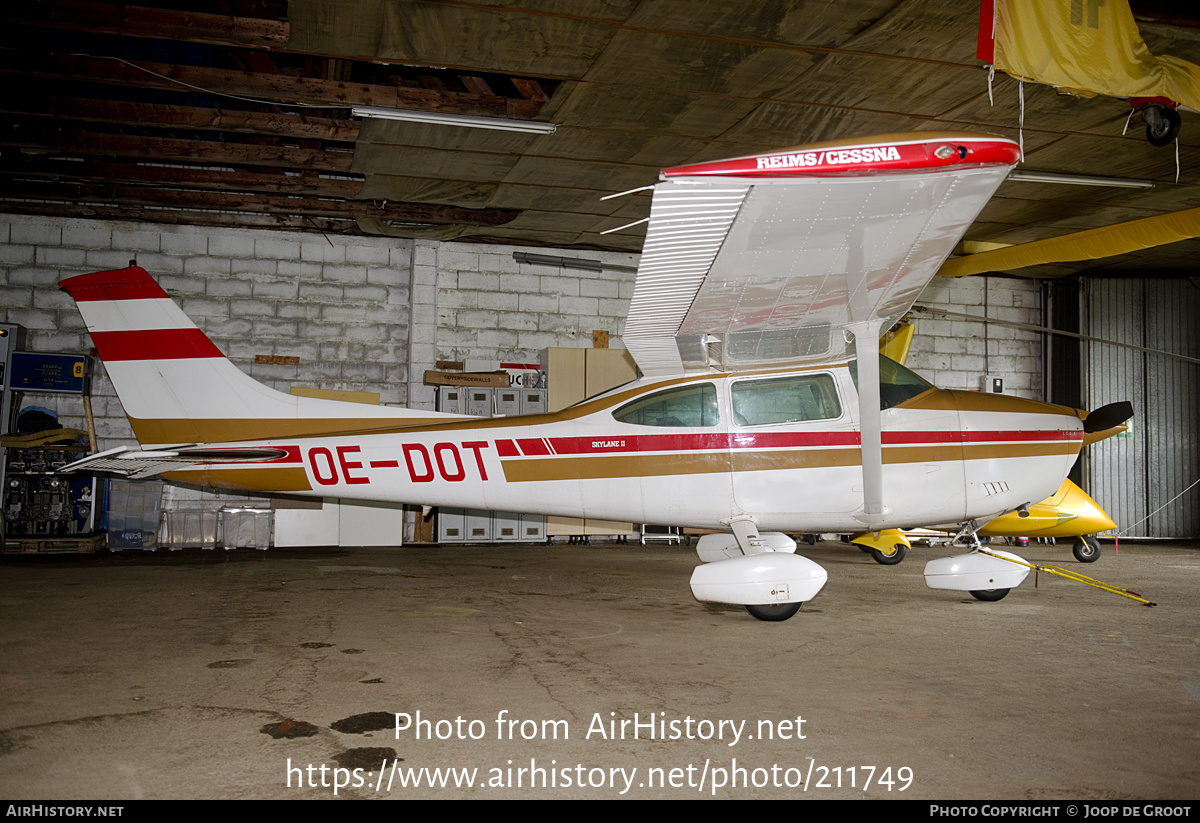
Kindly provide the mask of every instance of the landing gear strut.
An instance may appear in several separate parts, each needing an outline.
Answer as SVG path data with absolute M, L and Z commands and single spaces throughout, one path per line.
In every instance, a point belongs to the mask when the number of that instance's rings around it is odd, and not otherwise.
M 776 532 L 759 532 L 752 519 L 743 517 L 728 522 L 732 532 L 703 535 L 697 544 L 696 551 L 703 564 L 693 571 L 690 587 L 698 601 L 743 605 L 752 616 L 760 620 L 776 622 L 787 620 L 797 613 L 803 603 L 817 594 L 827 579 L 826 571 L 811 560 L 795 554 L 796 542 L 786 535 Z
M 951 544 L 971 548 L 969 553 L 952 557 L 941 558 L 928 562 L 923 573 L 929 588 L 969 592 L 977 600 L 991 602 L 1003 599 L 1010 591 L 1024 580 L 1029 570 L 1028 565 L 1016 555 L 996 550 L 981 551 L 982 546 L 976 532 L 978 527 L 974 521 L 966 521 Z

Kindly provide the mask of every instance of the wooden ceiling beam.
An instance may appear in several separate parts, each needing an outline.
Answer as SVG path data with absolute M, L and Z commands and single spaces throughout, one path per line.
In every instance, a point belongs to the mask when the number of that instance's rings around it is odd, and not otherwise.
M 337 217 L 344 218 L 371 217 L 384 220 L 437 225 L 455 224 L 498 226 L 512 221 L 521 213 L 516 210 L 494 209 L 468 209 L 451 206 L 417 203 L 361 201 L 315 197 L 203 191 L 110 183 L 82 183 L 17 179 L 4 180 L 0 201 L 41 199 L 79 204 L 154 206 L 199 210 L 245 212 L 265 214 L 294 214 L 315 217 Z
M 307 113 L 295 114 L 270 113 L 224 109 L 213 109 L 160 104 L 83 98 L 28 95 L 19 92 L 0 98 L 0 114 L 21 115 L 87 122 L 101 122 L 132 126 L 271 135 L 288 138 L 325 140 L 352 143 L 357 140 L 360 129 L 358 121 L 322 117 Z
M 285 21 L 75 0 L 45 0 L 37 3 L 5 3 L 0 11 L 0 21 L 7 25 L 17 24 L 62 30 L 92 32 L 139 38 L 165 39 L 253 49 L 278 50 L 285 48 L 290 36 L 290 25 Z
M 357 196 L 363 185 L 363 178 L 336 178 L 305 175 L 220 169 L 174 165 L 111 162 L 100 159 L 64 160 L 38 155 L 28 155 L 10 151 L 0 154 L 0 172 L 15 177 L 20 176 L 70 182 L 118 183 L 213 190 L 294 194 L 351 199 Z
M 518 91 L 528 100 L 540 102 L 547 102 L 550 98 L 537 80 L 513 77 L 510 79 Z
M 112 220 L 128 220 L 146 223 L 304 231 L 317 231 L 332 234 L 363 234 L 352 219 L 313 217 L 298 215 L 200 211 L 177 208 L 142 208 L 127 206 L 49 202 L 36 202 L 0 199 L 7 213 L 29 214 L 55 217 Z
M 483 116 L 532 119 L 542 107 L 542 102 L 456 92 L 356 83 L 141 61 L 128 61 L 115 58 L 9 50 L 0 52 L 0 76 L 43 78 L 77 84 L 82 77 L 91 82 L 182 93 L 221 94 L 285 104 L 304 104 L 327 108 L 350 108 L 354 106 L 373 106 Z
M 46 151 L 58 155 L 129 158 L 167 162 L 187 162 L 211 165 L 217 164 L 280 167 L 332 172 L 351 172 L 352 153 L 268 145 L 113 134 L 16 122 L 8 124 L 0 133 L 0 146 Z
M 461 75 L 460 79 L 464 86 L 470 91 L 474 93 L 489 96 L 495 95 L 493 91 L 485 78 L 473 75 Z

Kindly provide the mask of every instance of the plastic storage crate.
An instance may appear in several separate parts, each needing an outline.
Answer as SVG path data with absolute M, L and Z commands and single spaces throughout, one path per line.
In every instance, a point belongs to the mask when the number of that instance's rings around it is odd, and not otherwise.
M 241 548 L 254 548 L 265 550 L 272 546 L 272 534 L 273 510 L 238 507 L 226 507 L 221 510 L 221 540 L 226 549 Z
M 133 481 L 112 477 L 109 481 L 106 516 L 108 547 L 111 551 L 130 550 L 156 550 L 163 483 L 159 481 Z
M 219 513 L 215 511 L 168 511 L 163 514 L 158 536 L 158 544 L 173 550 L 192 548 L 215 549 L 219 541 Z

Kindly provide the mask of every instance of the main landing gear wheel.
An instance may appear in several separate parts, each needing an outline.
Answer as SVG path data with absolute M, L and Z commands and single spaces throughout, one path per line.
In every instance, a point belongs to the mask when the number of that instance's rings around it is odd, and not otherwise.
M 787 620 L 796 614 L 802 605 L 801 601 L 794 603 L 784 603 L 757 605 L 746 605 L 745 607 L 749 614 L 760 620 L 771 622 L 777 622 Z
M 1080 536 L 1074 543 L 1072 551 L 1077 561 L 1084 563 L 1089 563 L 1094 562 L 1100 557 L 1101 549 L 1099 542 L 1095 537 L 1089 536 Z
M 973 590 L 969 593 L 978 600 L 986 602 L 994 602 L 1003 599 L 1009 592 L 1010 588 L 998 588 L 1000 589 L 978 590 Z
M 870 553 L 875 561 L 882 565 L 894 565 L 898 564 L 906 557 L 907 551 L 907 547 L 902 543 L 896 543 L 892 554 L 887 555 L 876 549 L 871 549 Z

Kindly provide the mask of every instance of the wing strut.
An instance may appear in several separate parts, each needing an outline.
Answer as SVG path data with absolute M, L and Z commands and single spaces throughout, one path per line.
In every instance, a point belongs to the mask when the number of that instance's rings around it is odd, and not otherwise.
M 847 327 L 853 333 L 857 360 L 859 417 L 864 500 L 863 511 L 857 518 L 869 526 L 879 523 L 890 512 L 883 504 L 882 448 L 878 341 L 883 322 L 880 318 L 851 324 Z

